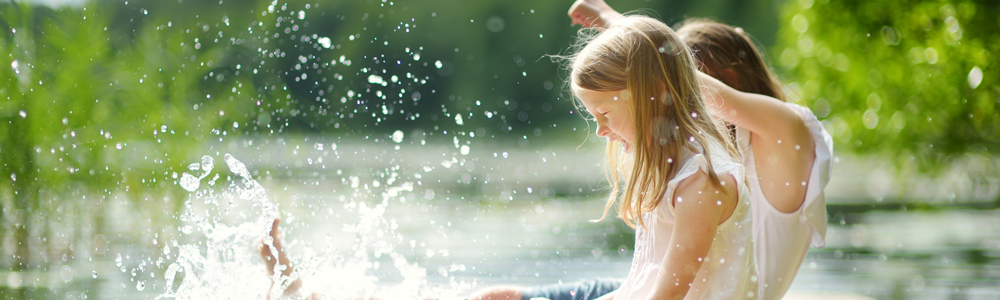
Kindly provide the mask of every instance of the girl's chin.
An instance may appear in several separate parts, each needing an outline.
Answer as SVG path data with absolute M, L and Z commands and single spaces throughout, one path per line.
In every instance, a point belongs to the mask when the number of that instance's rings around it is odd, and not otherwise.
M 631 144 L 625 141 L 621 140 L 617 140 L 613 141 L 609 141 L 609 145 L 611 143 L 615 143 L 627 154 L 631 154 L 632 152 L 632 148 Z

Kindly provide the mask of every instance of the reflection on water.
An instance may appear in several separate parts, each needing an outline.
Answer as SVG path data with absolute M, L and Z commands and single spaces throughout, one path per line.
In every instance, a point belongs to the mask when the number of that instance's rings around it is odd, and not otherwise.
M 202 298 L 216 298 L 224 292 L 221 282 L 243 282 L 243 296 L 259 296 L 266 292 L 267 278 L 254 252 L 261 226 L 263 200 L 278 200 L 287 246 L 293 258 L 301 262 L 310 289 L 332 291 L 340 282 L 329 270 L 344 270 L 350 261 L 360 262 L 352 272 L 376 287 L 398 287 L 414 281 L 423 286 L 405 290 L 416 293 L 465 293 L 474 288 L 495 284 L 543 284 L 597 277 L 625 277 L 631 260 L 632 231 L 615 219 L 593 223 L 603 209 L 602 175 L 597 165 L 602 151 L 579 151 L 572 149 L 471 149 L 467 156 L 449 145 L 409 148 L 361 143 L 300 141 L 301 145 L 283 141 L 235 154 L 246 162 L 246 175 L 256 178 L 268 196 L 253 202 L 255 196 L 226 190 L 231 181 L 247 192 L 247 182 L 220 165 L 213 171 L 199 160 L 189 171 L 200 186 L 184 181 L 194 192 L 185 211 L 192 212 L 152 221 L 137 218 L 132 210 L 119 208 L 110 212 L 108 228 L 101 236 L 109 241 L 105 249 L 96 249 L 93 242 L 81 243 L 77 258 L 41 271 L 2 274 L 2 299 L 150 299 L 167 292 L 166 277 L 185 245 L 192 246 L 190 256 L 235 262 L 232 269 L 199 269 L 190 260 L 169 288 L 178 291 L 182 280 L 201 275 Z M 864 295 L 878 299 L 992 299 L 1000 290 L 1000 210 L 967 208 L 939 209 L 931 205 L 917 206 L 839 200 L 837 191 L 828 191 L 831 196 L 828 247 L 811 251 L 792 286 L 792 295 L 809 297 L 831 293 Z M 234 224 L 214 227 L 233 238 L 229 248 L 212 257 L 204 237 L 195 236 L 207 225 Z M 834 178 L 834 187 L 848 179 Z M 230 276 L 211 285 L 212 278 Z M 850 174 L 850 170 L 838 169 L 837 174 Z

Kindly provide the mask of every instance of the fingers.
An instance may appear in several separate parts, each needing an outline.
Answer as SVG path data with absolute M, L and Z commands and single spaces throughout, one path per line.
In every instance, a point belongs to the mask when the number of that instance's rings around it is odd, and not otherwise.
M 585 1 L 579 0 L 573 3 L 568 12 L 568 14 L 572 21 L 572 25 L 576 25 L 578 24 L 587 27 L 585 22 L 586 18 L 584 15 L 585 8 L 583 6 Z
M 591 27 L 592 22 L 588 22 L 590 21 L 582 15 L 580 14 L 574 14 L 576 15 L 571 15 L 572 25 L 580 25 L 587 28 Z

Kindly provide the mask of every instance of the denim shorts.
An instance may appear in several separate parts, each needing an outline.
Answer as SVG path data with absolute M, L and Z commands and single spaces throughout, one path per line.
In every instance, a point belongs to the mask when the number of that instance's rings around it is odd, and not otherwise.
M 575 282 L 532 287 L 526 288 L 522 290 L 522 300 L 529 300 L 533 298 L 544 298 L 552 300 L 593 300 L 616 290 L 619 288 L 623 281 L 622 279 L 602 278 Z

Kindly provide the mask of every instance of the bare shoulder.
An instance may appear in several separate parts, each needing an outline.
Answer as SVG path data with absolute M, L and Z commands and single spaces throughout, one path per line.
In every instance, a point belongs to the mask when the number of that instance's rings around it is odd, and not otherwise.
M 680 181 L 675 190 L 671 203 L 676 206 L 678 203 L 688 199 L 701 202 L 710 201 L 712 202 L 721 201 L 725 204 L 721 206 L 734 205 L 738 199 L 737 190 L 737 183 L 733 175 L 727 173 L 719 174 L 719 178 L 722 184 L 721 189 L 712 183 L 710 177 L 704 170 L 698 170 L 696 173 Z

